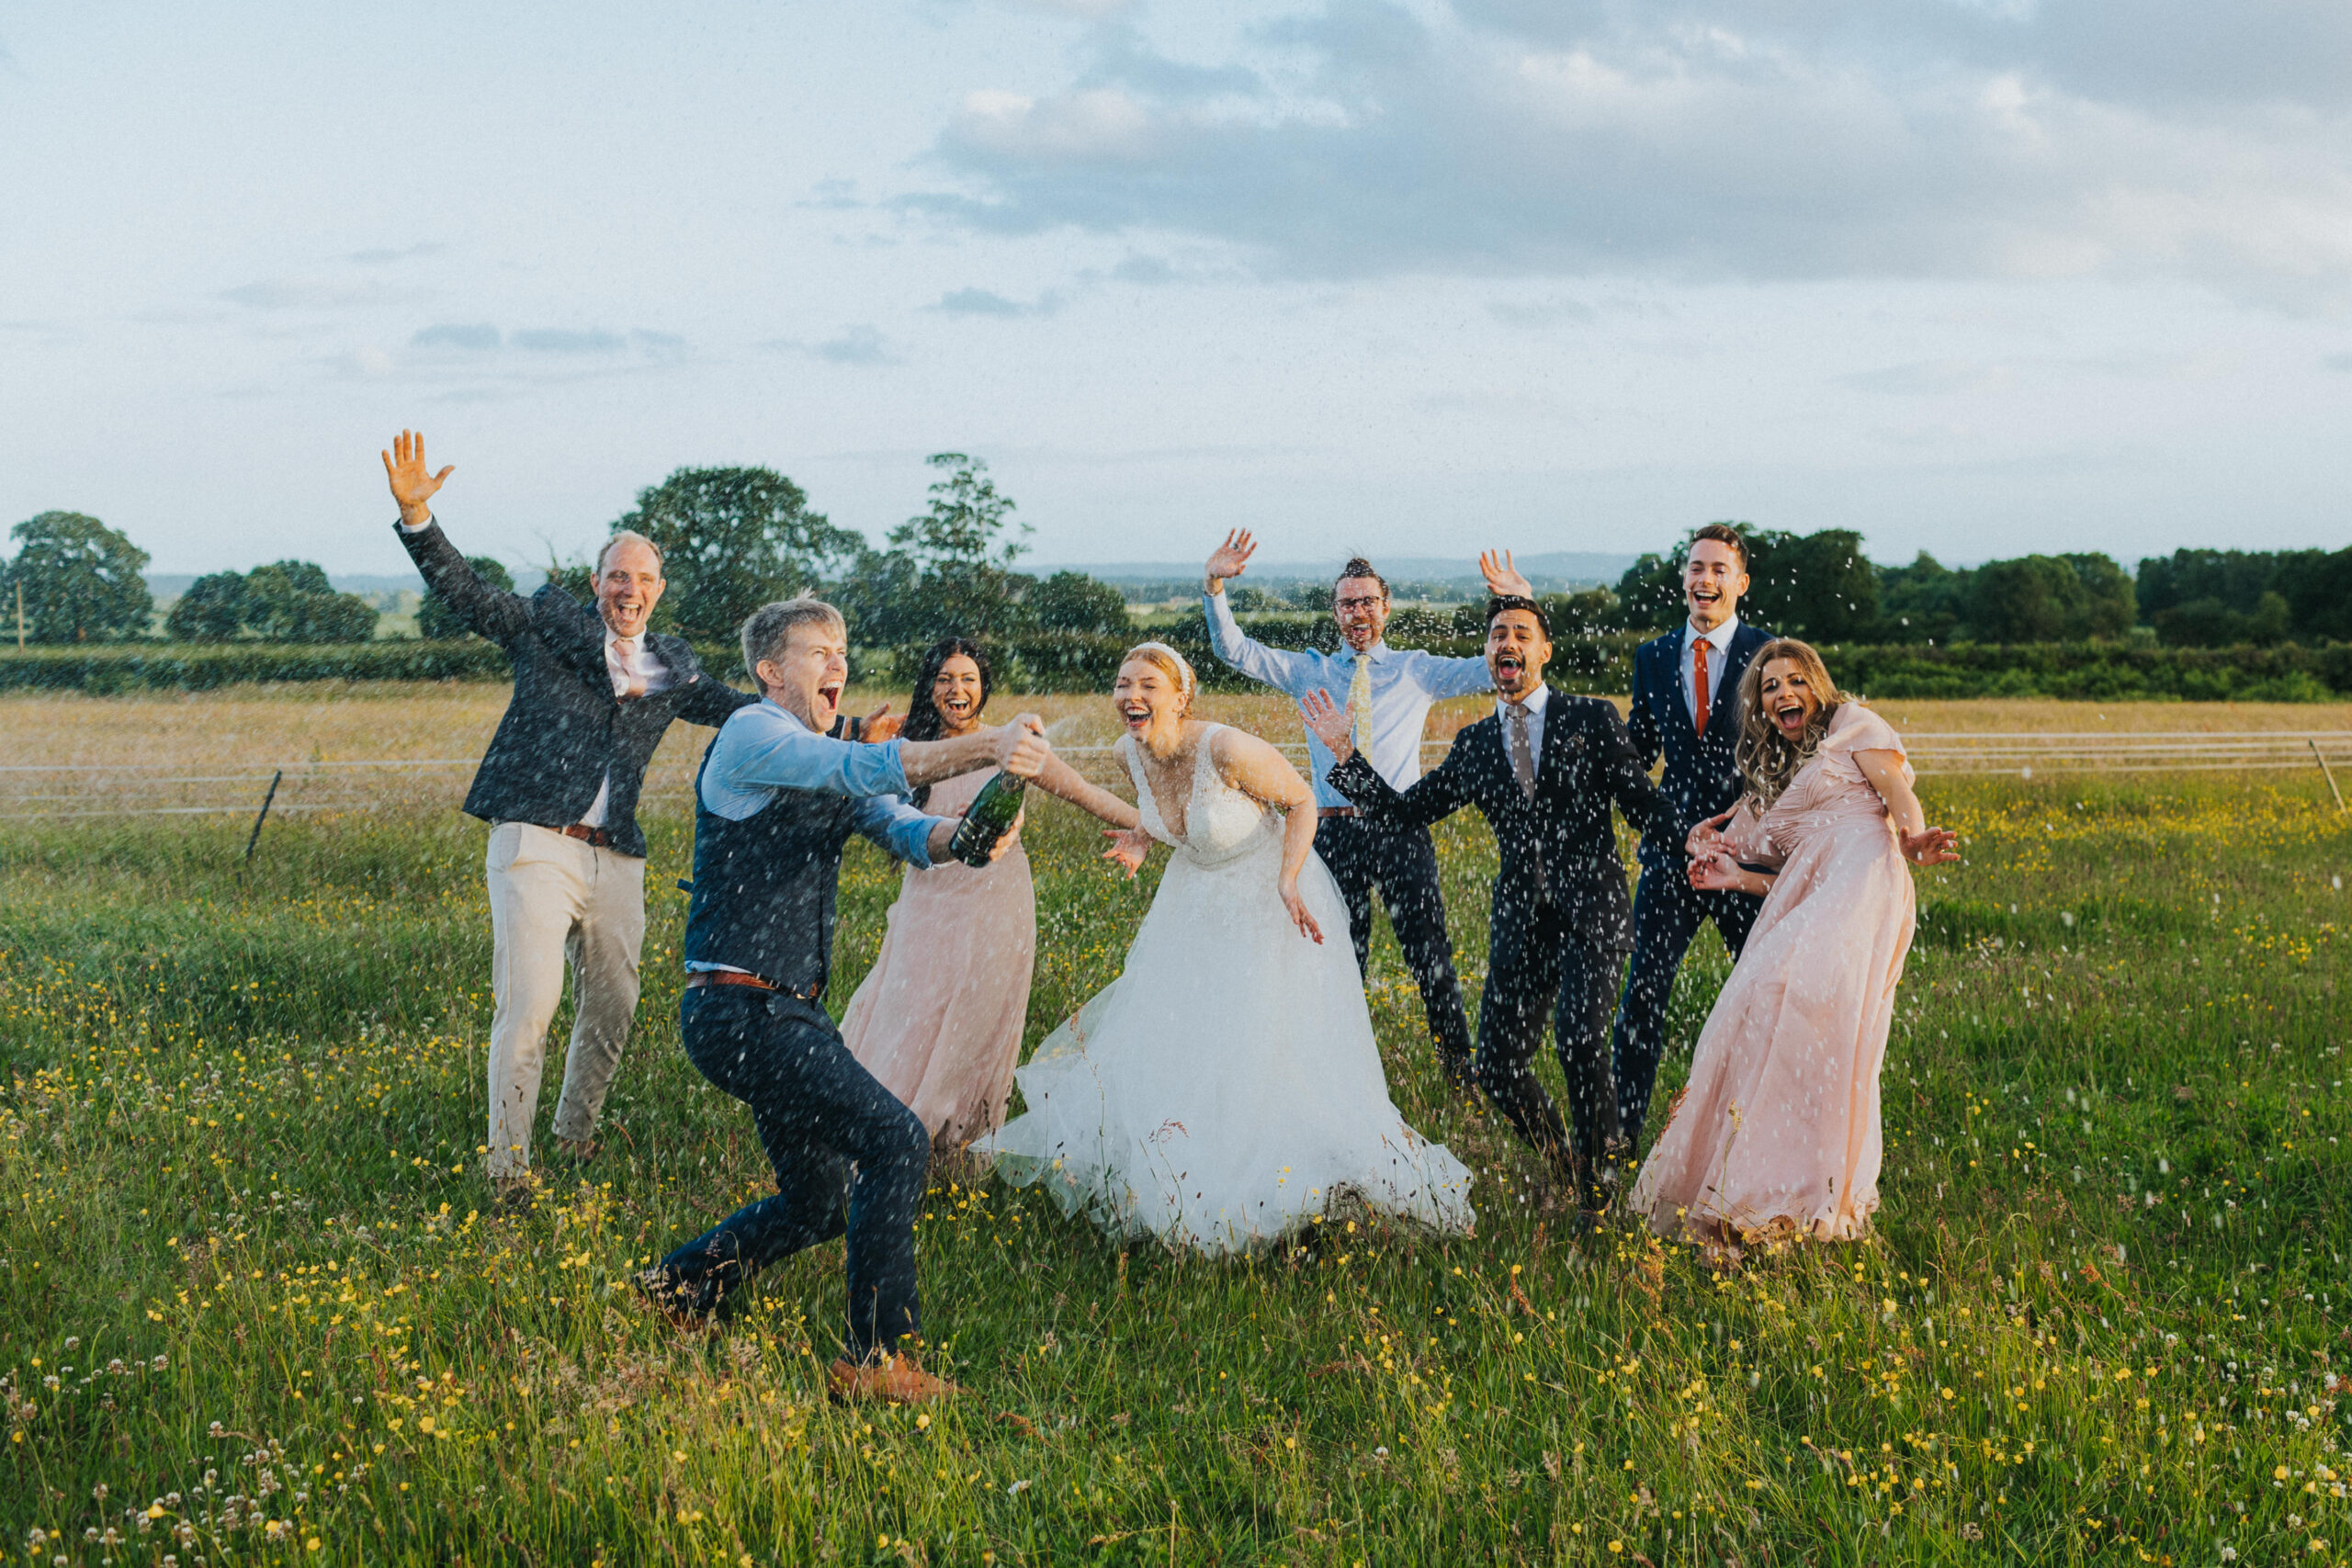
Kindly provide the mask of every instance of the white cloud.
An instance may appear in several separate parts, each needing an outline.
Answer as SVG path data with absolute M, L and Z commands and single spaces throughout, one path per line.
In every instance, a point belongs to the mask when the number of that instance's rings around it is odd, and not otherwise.
M 1341 276 L 1406 273 L 1568 276 L 1634 271 L 1690 278 L 2177 276 L 2297 309 L 2352 300 L 2352 85 L 2283 59 L 2298 44 L 2352 64 L 2351 10 L 2266 0 L 2227 28 L 2202 22 L 2176 0 L 2157 0 L 2179 27 L 2159 45 L 2079 0 L 2006 13 L 1915 0 L 1827 5 L 1798 14 L 1728 5 L 1475 0 L 1419 13 L 1369 0 L 1338 0 L 1263 30 L 1258 65 L 1171 66 L 1113 28 L 1095 60 L 1058 93 L 972 92 L 936 152 L 974 184 L 920 203 L 976 230 L 1185 233 L 1235 244 L 1269 275 Z M 2176 93 L 2199 39 L 2229 55 L 2212 91 Z

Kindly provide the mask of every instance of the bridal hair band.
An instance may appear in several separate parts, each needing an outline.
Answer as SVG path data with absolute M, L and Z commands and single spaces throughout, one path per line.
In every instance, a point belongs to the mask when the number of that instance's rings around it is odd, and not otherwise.
M 1175 683 L 1180 696 L 1189 710 L 1198 687 L 1193 669 L 1180 652 L 1166 643 L 1155 640 L 1142 643 L 1131 648 L 1123 657 L 1123 661 L 1143 660 L 1161 669 Z

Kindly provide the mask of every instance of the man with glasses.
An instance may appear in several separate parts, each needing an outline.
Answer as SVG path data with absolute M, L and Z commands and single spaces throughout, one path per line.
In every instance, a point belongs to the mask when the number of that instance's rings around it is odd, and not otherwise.
M 1204 574 L 1204 610 L 1213 650 L 1229 666 L 1300 701 L 1317 690 L 1342 694 L 1357 748 L 1390 785 L 1401 793 L 1421 776 L 1420 749 L 1430 707 L 1439 700 L 1489 692 L 1493 680 L 1483 657 L 1451 658 L 1388 648 L 1383 639 L 1391 607 L 1387 583 L 1368 560 L 1354 557 L 1342 569 L 1333 590 L 1333 611 L 1342 646 L 1333 652 L 1271 649 L 1242 633 L 1223 590 L 1225 581 L 1241 575 L 1257 545 L 1249 530 L 1235 530 L 1208 559 Z M 1314 847 L 1345 896 L 1360 973 L 1368 974 L 1372 891 L 1377 886 L 1408 966 L 1415 976 L 1440 1062 L 1450 1082 L 1466 1093 L 1473 1086 L 1471 1038 L 1453 964 L 1433 845 L 1426 826 L 1376 825 L 1327 781 L 1336 761 L 1311 729 L 1306 739 L 1318 821 Z M 1508 552 L 1481 555 L 1479 568 L 1493 595 L 1531 597 L 1532 586 L 1515 570 Z

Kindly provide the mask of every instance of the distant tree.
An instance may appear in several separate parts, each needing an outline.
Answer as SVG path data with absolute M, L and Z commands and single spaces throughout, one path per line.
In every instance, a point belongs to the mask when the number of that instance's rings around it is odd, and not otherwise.
M 639 491 L 635 508 L 614 523 L 613 531 L 634 530 L 651 539 L 662 550 L 667 588 L 656 613 L 656 626 L 709 641 L 729 639 L 759 604 L 812 588 L 838 565 L 854 558 L 861 539 L 808 509 L 806 495 L 796 483 L 767 467 L 680 468 L 661 483 Z
M 121 534 L 87 514 L 51 510 L 14 525 L 10 533 L 19 548 L 0 572 L 0 593 L 6 593 L 12 615 L 16 591 L 21 587 L 28 635 L 44 642 L 63 643 L 122 640 L 142 635 L 152 615 L 153 600 L 141 575 L 151 558 Z
M 165 629 L 171 638 L 187 641 L 227 641 L 238 637 L 244 629 L 246 591 L 244 575 L 234 571 L 220 571 L 200 576 L 177 600 L 166 617 Z
M 1658 632 L 1681 624 L 1686 617 L 1681 583 L 1681 573 L 1689 536 L 1670 553 L 1644 552 L 1622 576 L 1615 589 L 1620 622 L 1628 630 Z
M 2079 621 L 2070 623 L 2066 633 L 2070 640 L 2122 637 L 2139 619 L 2135 585 L 2118 562 L 2103 553 L 2072 553 L 2058 558 L 2073 568 L 2084 592 Z
M 1845 641 L 1875 624 L 1880 608 L 1877 570 L 1862 553 L 1860 536 L 1855 530 L 1832 529 L 1804 536 L 1780 531 L 1754 530 L 1744 533 L 1749 546 L 1751 587 L 1741 606 L 1742 616 L 1786 634 L 1821 642 Z
M 2247 641 L 2352 639 L 2352 547 L 2330 553 L 2314 549 L 2272 552 L 2180 549 L 2169 557 L 2142 559 L 2136 586 L 2138 610 L 2165 643 L 2180 646 L 2226 646 Z M 2275 597 L 2284 608 L 2283 630 L 2279 610 L 2267 602 Z
M 2117 564 L 2102 554 L 2062 556 L 2035 555 L 1989 562 L 1974 570 L 1970 588 L 1967 617 L 1970 634 L 1977 640 L 2007 643 L 2080 640 L 2122 635 L 2133 622 L 2137 613 L 2130 582 Z
M 928 632 L 922 595 L 922 570 L 905 551 L 885 550 L 861 549 L 851 570 L 830 587 L 830 598 L 843 612 L 854 644 L 870 648 L 886 647 L 943 634 Z
M 1024 598 L 1035 623 L 1042 628 L 1110 635 L 1125 635 L 1133 626 L 1121 591 L 1083 572 L 1064 570 L 1038 581 Z
M 1880 569 L 1881 611 L 1877 639 L 1894 643 L 1945 642 L 1956 639 L 1963 626 L 1973 577 L 1971 570 L 1948 569 L 1924 550 L 1908 566 Z
M 925 461 L 944 475 L 929 487 L 930 503 L 924 513 L 910 518 L 890 532 L 888 542 L 912 564 L 917 578 L 911 605 L 926 624 L 920 636 L 960 635 L 982 637 L 1011 632 L 1030 621 L 1024 597 L 1034 580 L 1012 571 L 1012 563 L 1024 551 L 1029 525 L 1013 521 L 1015 502 L 997 490 L 983 460 L 960 453 L 934 453 Z
M 342 643 L 364 641 L 373 637 L 379 613 L 361 596 L 335 592 L 322 568 L 314 563 L 288 559 L 256 568 L 245 575 L 243 617 L 246 628 L 263 640 L 294 643 Z
M 445 640 L 469 635 L 470 630 L 439 595 L 428 591 L 420 603 L 416 615 L 417 635 L 425 639 Z M 509 570 L 496 558 L 486 556 L 467 557 L 468 563 L 483 581 L 501 590 L 513 591 L 514 581 Z
M 1257 613 L 1278 607 L 1283 603 L 1261 588 L 1250 584 L 1227 582 L 1224 589 L 1228 600 L 1228 607 L 1237 615 Z

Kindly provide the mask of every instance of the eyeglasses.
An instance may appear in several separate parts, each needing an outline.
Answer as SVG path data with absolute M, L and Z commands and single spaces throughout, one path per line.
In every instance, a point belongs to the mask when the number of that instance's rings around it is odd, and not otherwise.
M 1366 610 L 1385 604 L 1385 598 L 1379 596 L 1345 598 L 1337 600 L 1335 607 L 1339 610 Z

